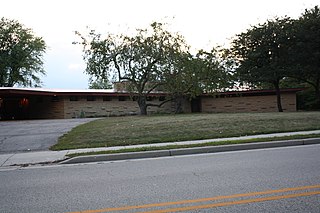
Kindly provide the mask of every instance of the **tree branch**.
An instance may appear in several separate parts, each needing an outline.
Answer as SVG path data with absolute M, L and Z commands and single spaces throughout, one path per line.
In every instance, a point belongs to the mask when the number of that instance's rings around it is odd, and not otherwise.
M 175 99 L 174 98 L 170 98 L 170 99 L 164 101 L 159 104 L 155 104 L 149 103 L 146 104 L 147 108 L 149 106 L 153 106 L 161 108 L 160 107 L 162 106 L 166 103 L 171 101 Z

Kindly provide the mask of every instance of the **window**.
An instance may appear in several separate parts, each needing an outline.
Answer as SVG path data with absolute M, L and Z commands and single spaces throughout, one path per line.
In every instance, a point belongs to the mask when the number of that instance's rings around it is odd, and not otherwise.
M 132 101 L 137 101 L 138 99 L 138 97 L 137 96 L 133 96 L 132 99 Z
M 159 101 L 165 101 L 165 96 L 160 96 L 159 99 Z
M 104 96 L 103 99 L 103 101 L 112 101 L 112 97 L 110 96 Z
M 152 101 L 153 99 L 153 97 L 149 96 L 145 99 L 148 101 Z
M 87 101 L 95 101 L 96 99 L 96 97 L 94 96 L 87 96 Z
M 120 101 L 126 101 L 126 97 L 124 96 L 119 96 L 118 99 Z
M 78 101 L 78 97 L 76 96 L 70 96 L 69 99 L 71 101 Z

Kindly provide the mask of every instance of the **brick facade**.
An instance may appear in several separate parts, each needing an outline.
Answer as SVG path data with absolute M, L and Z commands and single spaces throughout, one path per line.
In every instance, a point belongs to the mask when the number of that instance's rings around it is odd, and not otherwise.
M 52 91 L 31 89 L 11 88 L 0 88 L 0 119 L 48 119 L 69 118 L 92 117 L 106 117 L 111 116 L 134 115 L 139 114 L 140 110 L 136 101 L 131 98 L 130 94 L 120 92 L 97 90 L 73 91 Z M 278 112 L 275 92 L 272 90 L 254 90 L 252 91 L 237 91 L 221 93 L 214 95 L 208 95 L 204 94 L 191 100 L 188 98 L 183 99 L 181 107 L 183 112 L 187 113 L 196 112 L 214 113 L 229 112 Z M 281 92 L 282 105 L 285 112 L 291 112 L 296 111 L 296 93 L 300 89 L 288 89 Z M 148 114 L 165 113 L 171 113 L 175 112 L 176 103 L 172 101 L 166 103 L 160 107 L 153 106 L 147 108 Z M 152 95 L 148 96 L 148 103 L 159 104 L 164 100 L 166 93 L 155 93 Z
M 201 104 L 202 112 L 218 113 L 219 112 L 274 112 L 278 111 L 277 104 L 276 95 L 268 95 L 264 96 L 260 96 L 228 97 L 212 97 L 208 96 L 201 99 Z M 296 94 L 286 93 L 281 95 L 281 99 L 283 110 L 286 112 L 292 112 L 296 111 Z
M 119 96 L 121 97 L 113 96 L 106 96 L 109 98 L 98 96 L 90 96 L 94 98 L 88 100 L 88 96 L 79 96 L 77 100 L 70 100 L 70 97 L 64 97 L 63 101 L 64 107 L 64 118 L 94 117 L 105 117 L 114 116 L 131 115 L 135 115 L 139 114 L 140 110 L 138 105 L 136 101 L 132 100 L 129 96 Z M 173 109 L 173 106 L 171 102 L 164 104 L 161 108 L 157 107 L 148 107 L 148 114 L 163 113 L 171 113 Z M 158 97 L 152 97 L 152 99 L 149 103 L 157 104 L 161 103 Z

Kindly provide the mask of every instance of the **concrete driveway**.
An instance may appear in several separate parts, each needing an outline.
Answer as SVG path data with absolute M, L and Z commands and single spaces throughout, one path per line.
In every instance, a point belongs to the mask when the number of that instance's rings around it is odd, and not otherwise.
M 36 120 L 14 121 L 0 121 L 0 154 L 9 153 L 27 152 L 34 151 L 40 151 L 49 150 L 49 147 L 55 144 L 60 136 L 69 131 L 73 128 L 81 124 L 96 120 L 92 118 L 86 119 L 68 119 L 46 120 Z

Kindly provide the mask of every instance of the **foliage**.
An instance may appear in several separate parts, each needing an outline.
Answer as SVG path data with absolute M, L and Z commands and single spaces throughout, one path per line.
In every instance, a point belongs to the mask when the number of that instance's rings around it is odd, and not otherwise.
M 89 89 L 112 89 L 112 86 L 109 81 L 108 78 L 105 78 L 93 79 L 91 76 L 90 80 Z
M 291 43 L 290 41 L 292 21 L 290 18 L 282 18 L 284 19 L 275 18 L 257 26 L 255 26 L 245 32 L 238 35 L 232 42 L 232 51 L 239 63 L 237 71 L 240 80 L 255 85 L 259 85 L 267 83 L 273 85 L 277 92 L 278 111 L 282 111 L 280 95 L 280 82 L 284 77 L 288 76 L 288 71 L 287 67 L 289 62 L 288 57 Z
M 310 88 L 311 89 L 307 89 L 298 93 L 297 94 L 297 109 L 300 110 L 304 110 L 311 111 L 318 110 L 320 109 L 320 105 L 318 101 L 317 100 L 316 94 L 314 90 Z
M 318 6 L 316 6 L 309 10 L 305 10 L 304 14 L 298 19 L 294 21 L 292 32 L 293 36 L 293 42 L 294 44 L 291 50 L 291 56 L 294 61 L 294 66 L 292 76 L 300 81 L 306 82 L 313 87 L 320 105 L 320 10 Z
M 302 85 L 303 82 L 311 86 L 315 92 L 315 97 L 318 103 L 313 102 L 312 106 L 319 106 L 320 102 L 320 9 L 316 5 L 313 9 L 307 10 L 297 19 L 284 18 L 282 19 L 276 18 L 263 24 L 256 26 L 237 36 L 233 43 L 233 52 L 240 64 L 239 68 L 237 72 L 241 81 L 249 82 L 253 85 L 264 88 L 273 85 L 278 91 L 281 86 L 289 87 Z M 280 111 L 282 105 L 278 105 Z M 280 99 L 278 95 L 278 104 Z
M 44 41 L 41 37 L 36 37 L 33 33 L 31 29 L 26 28 L 21 24 L 14 20 L 4 19 L 6 18 L 1 18 L 0 23 L 0 87 L 12 87 L 16 85 L 25 86 L 39 86 L 41 83 L 39 75 L 44 74 L 42 58 L 46 48 L 46 45 Z
M 86 73 L 98 79 L 107 79 L 107 76 L 116 75 L 116 79 L 122 83 L 121 86 L 130 91 L 138 94 L 137 100 L 140 108 L 141 114 L 147 114 L 147 106 L 160 106 L 166 102 L 173 100 L 176 102 L 176 113 L 182 112 L 181 103 L 186 97 L 192 98 L 204 92 L 214 92 L 227 86 L 230 82 L 229 64 L 222 58 L 227 55 L 221 50 L 214 49 L 210 52 L 201 51 L 197 54 L 193 55 L 189 52 L 189 48 L 181 35 L 167 31 L 164 24 L 154 22 L 149 28 L 142 30 L 140 28 L 135 36 L 117 35 L 109 35 L 104 39 L 94 31 L 91 31 L 87 37 L 83 36 L 77 32 L 83 41 L 79 43 L 83 45 L 84 57 L 87 63 Z M 166 92 L 171 95 L 165 101 L 158 105 L 146 102 L 146 96 L 156 90 L 161 90 Z
M 174 34 L 166 30 L 162 23 L 153 22 L 148 29 L 138 29 L 134 36 L 108 34 L 104 39 L 101 35 L 92 30 L 88 36 L 83 36 L 78 32 L 75 33 L 80 36 L 82 41 L 77 43 L 83 44 L 84 59 L 87 63 L 86 73 L 97 78 L 104 78 L 109 75 L 114 75 L 118 81 L 126 83 L 129 82 L 130 87 L 133 92 L 137 93 L 137 101 L 139 105 L 141 114 L 143 115 L 147 114 L 147 107 L 153 104 L 147 102 L 147 95 L 153 91 L 157 87 L 161 85 L 162 74 L 173 69 L 173 62 L 175 55 L 188 49 L 182 36 L 178 34 Z
M 176 104 L 176 113 L 182 113 L 182 101 L 187 97 L 191 99 L 196 97 L 204 92 L 209 93 L 213 93 L 220 90 L 224 89 L 230 85 L 230 75 L 229 70 L 224 65 L 221 58 L 219 58 L 219 52 L 213 48 L 211 52 L 206 52 L 202 50 L 195 55 L 190 54 L 189 52 L 185 53 L 182 53 L 175 58 L 174 63 L 174 69 L 167 73 L 163 73 L 163 87 L 165 91 L 169 93 Z

